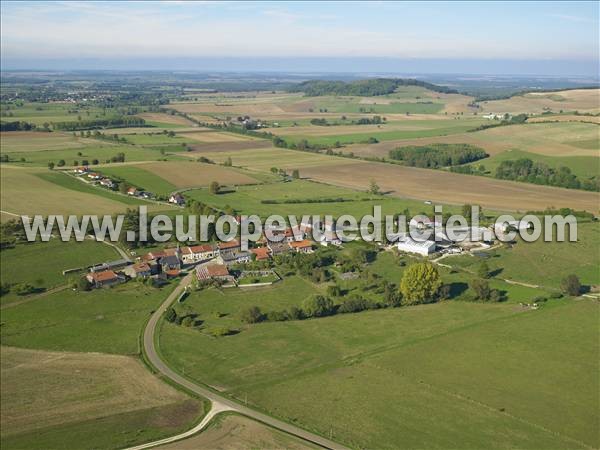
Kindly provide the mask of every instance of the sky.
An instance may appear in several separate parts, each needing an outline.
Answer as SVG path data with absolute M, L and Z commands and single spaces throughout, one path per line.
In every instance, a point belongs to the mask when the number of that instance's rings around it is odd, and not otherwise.
M 381 1 L 359 2 L 191 2 L 187 1 L 117 2 L 14 2 L 1 0 L 1 69 L 72 69 L 85 68 L 168 69 L 171 64 L 174 69 L 238 70 L 258 71 L 280 70 L 291 64 L 290 70 L 375 70 L 408 68 L 412 71 L 422 68 L 439 73 L 486 73 L 497 70 L 556 75 L 598 75 L 599 53 L 599 2 L 401 2 Z

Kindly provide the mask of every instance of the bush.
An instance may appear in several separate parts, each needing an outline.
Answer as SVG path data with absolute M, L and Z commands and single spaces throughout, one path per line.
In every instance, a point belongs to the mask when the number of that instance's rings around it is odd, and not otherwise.
M 334 309 L 332 300 L 328 298 L 321 295 L 315 295 L 306 299 L 303 304 L 303 311 L 307 317 L 321 317 L 326 316 L 332 314 Z
M 286 311 L 269 311 L 266 316 L 266 320 L 271 321 L 277 322 L 278 321 L 284 321 L 288 320 L 288 315 Z
M 287 313 L 289 320 L 300 320 L 304 319 L 304 315 L 302 310 L 297 307 L 293 306 L 291 307 L 290 307 Z
M 214 328 L 208 331 L 212 336 L 217 337 L 222 337 L 234 334 L 238 331 L 237 330 L 233 330 L 225 327 L 217 327 L 219 328 Z
M 350 298 L 346 300 L 339 306 L 338 311 L 340 313 L 353 313 L 363 311 L 370 308 L 369 302 L 362 297 L 359 296 L 354 298 Z
M 564 278 L 561 282 L 560 286 L 563 293 L 570 296 L 578 296 L 581 292 L 581 284 L 577 276 L 572 274 Z
M 248 308 L 241 311 L 240 319 L 244 322 L 250 324 L 261 322 L 264 318 L 260 308 L 256 306 L 253 306 Z
M 34 293 L 36 289 L 35 288 L 34 286 L 28 283 L 19 283 L 12 288 L 13 292 L 20 296 L 28 295 L 29 294 Z
M 87 291 L 91 290 L 92 286 L 91 284 L 86 277 L 80 277 L 77 283 L 77 289 L 81 290 L 82 291 Z

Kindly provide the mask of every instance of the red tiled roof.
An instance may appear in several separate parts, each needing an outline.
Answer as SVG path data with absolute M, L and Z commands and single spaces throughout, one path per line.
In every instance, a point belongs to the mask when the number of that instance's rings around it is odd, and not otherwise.
M 208 244 L 202 244 L 204 245 L 200 245 L 188 247 L 184 250 L 188 249 L 188 252 L 195 253 L 200 253 L 211 252 L 215 249 L 212 245 Z
M 231 249 L 235 248 L 240 247 L 240 243 L 236 240 L 234 238 L 234 240 L 227 242 L 220 242 L 218 245 L 219 249 L 223 250 L 226 249 Z
M 213 264 L 205 267 L 206 269 L 207 274 L 211 277 L 220 276 L 228 276 L 229 272 L 226 266 L 225 265 L 217 264 Z
M 169 276 L 175 277 L 180 275 L 180 270 L 176 269 L 171 269 L 164 272 Z
M 112 280 L 118 278 L 117 274 L 114 271 L 110 270 L 105 270 L 107 271 L 95 272 L 90 273 L 91 278 L 96 282 L 100 282 Z
M 259 248 L 255 248 L 250 250 L 252 253 L 256 255 L 256 259 L 259 260 L 269 259 L 269 249 L 265 247 L 261 247 Z
M 293 241 L 288 244 L 293 248 L 303 248 L 312 247 L 312 242 L 308 240 L 304 240 L 300 241 Z
M 146 272 L 151 270 L 149 265 L 146 263 L 142 262 L 133 265 L 133 269 L 136 273 L 141 272 Z

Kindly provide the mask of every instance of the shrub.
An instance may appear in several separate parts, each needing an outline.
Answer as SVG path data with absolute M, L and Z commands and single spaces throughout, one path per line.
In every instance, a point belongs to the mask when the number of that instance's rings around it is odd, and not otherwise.
M 244 322 L 249 324 L 261 322 L 264 318 L 263 315 L 259 307 L 255 306 L 252 306 L 241 311 L 240 319 Z
M 303 311 L 307 317 L 321 317 L 329 315 L 333 312 L 333 302 L 328 298 L 321 295 L 315 295 L 306 299 L 303 304 Z
M 578 296 L 581 291 L 581 284 L 577 276 L 572 274 L 564 278 L 561 282 L 560 286 L 563 293 L 570 296 Z
M 35 292 L 35 287 L 32 285 L 28 283 L 20 283 L 15 285 L 12 289 L 17 295 L 21 296 L 30 294 L 34 292 Z

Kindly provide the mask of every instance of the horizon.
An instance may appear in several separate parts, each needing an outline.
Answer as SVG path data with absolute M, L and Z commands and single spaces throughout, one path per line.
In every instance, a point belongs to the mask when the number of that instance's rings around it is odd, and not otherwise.
M 439 2 L 434 4 L 373 2 L 369 3 L 337 2 L 308 3 L 232 2 L 34 2 L 4 1 L 2 18 L 2 70 L 160 70 L 167 64 L 174 70 L 241 72 L 395 73 L 505 75 L 600 77 L 598 2 L 532 2 L 512 3 L 486 2 L 485 8 L 474 2 Z

